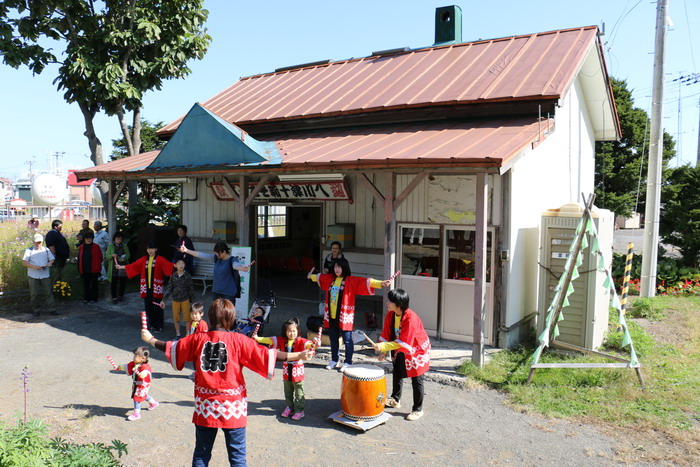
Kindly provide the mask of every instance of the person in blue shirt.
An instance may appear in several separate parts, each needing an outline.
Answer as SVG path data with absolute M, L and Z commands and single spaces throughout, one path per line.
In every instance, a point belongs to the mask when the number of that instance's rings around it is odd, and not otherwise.
M 202 260 L 215 262 L 212 289 L 214 299 L 229 299 L 235 306 L 235 299 L 240 297 L 240 276 L 239 272 L 245 272 L 249 271 L 249 267 L 240 264 L 237 257 L 231 256 L 229 246 L 224 242 L 219 242 L 215 244 L 213 254 L 205 253 L 188 249 L 183 243 L 180 247 L 180 252 L 194 256 Z

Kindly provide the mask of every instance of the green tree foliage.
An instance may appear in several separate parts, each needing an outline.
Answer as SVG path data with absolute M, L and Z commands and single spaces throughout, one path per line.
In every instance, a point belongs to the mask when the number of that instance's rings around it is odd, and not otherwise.
M 629 216 L 634 212 L 643 212 L 645 204 L 649 141 L 649 129 L 647 112 L 635 106 L 631 93 L 625 81 L 611 78 L 612 87 L 620 123 L 622 136 L 619 141 L 596 143 L 595 180 L 596 206 L 613 211 L 617 215 Z M 664 169 L 666 164 L 675 154 L 675 143 L 671 136 L 664 132 L 663 149 Z
M 659 230 L 664 242 L 676 246 L 681 252 L 684 265 L 691 267 L 698 267 L 700 257 L 700 195 L 698 195 L 698 187 L 700 187 L 700 167 L 692 167 L 688 165 L 670 169 L 662 190 L 662 200 Z
M 140 153 L 140 116 L 143 95 L 147 90 L 160 89 L 164 80 L 184 77 L 190 73 L 187 63 L 192 59 L 202 59 L 211 40 L 204 27 L 208 12 L 203 7 L 203 0 L 105 0 L 97 3 L 92 0 L 4 0 L 0 5 L 0 53 L 5 64 L 15 67 L 26 65 L 35 73 L 41 72 L 47 64 L 58 64 L 58 73 L 55 82 L 67 102 L 78 104 L 84 117 L 85 127 L 93 163 L 103 164 L 102 145 L 93 126 L 94 115 L 100 111 L 117 116 L 130 154 Z M 129 135 L 124 115 L 133 110 L 133 132 Z M 54 48 L 65 47 L 61 54 L 54 54 Z
M 162 149 L 165 145 L 165 141 L 159 140 L 156 133 L 158 129 L 164 126 L 164 122 L 158 122 L 154 124 L 147 120 L 141 118 L 141 152 L 143 153 Z M 113 150 L 111 156 L 111 160 L 116 160 L 130 156 L 128 145 L 126 139 L 122 138 L 112 140 Z M 133 126 L 128 126 L 128 132 L 131 138 L 133 134 Z

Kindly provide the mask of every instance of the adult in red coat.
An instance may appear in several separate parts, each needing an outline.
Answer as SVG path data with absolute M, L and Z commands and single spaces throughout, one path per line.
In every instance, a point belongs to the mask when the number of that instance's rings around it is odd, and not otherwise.
M 307 351 L 289 353 L 259 346 L 254 340 L 239 333 L 228 332 L 235 324 L 235 307 L 228 299 L 215 299 L 209 308 L 208 317 L 213 331 L 193 333 L 179 340 L 168 342 L 157 341 L 146 329 L 141 331 L 142 340 L 165 352 L 174 369 L 182 370 L 186 362 L 193 362 L 195 370 L 194 389 L 194 412 L 192 420 L 195 425 L 196 441 L 192 465 L 208 465 L 218 428 L 224 431 L 230 465 L 246 465 L 246 432 L 248 399 L 243 367 L 248 369 L 268 379 L 272 379 L 276 361 L 308 360 L 313 352 Z
M 131 278 L 140 274 L 140 297 L 144 299 L 144 308 L 147 314 L 149 327 L 154 333 L 158 333 L 162 332 L 164 324 L 164 312 L 162 308 L 153 302 L 160 303 L 163 297 L 164 291 L 164 277 L 172 275 L 175 265 L 171 262 L 161 256 L 157 256 L 157 248 L 154 242 L 147 243 L 147 254 L 138 260 L 126 266 L 115 264 L 116 269 L 125 269 L 128 277 Z
M 405 418 L 412 421 L 419 419 L 423 414 L 423 406 L 424 391 L 423 374 L 429 370 L 431 344 L 419 316 L 409 308 L 409 295 L 402 289 L 393 289 L 388 294 L 388 312 L 384 322 L 380 342 L 374 344 L 374 349 L 380 353 L 379 360 L 383 361 L 388 352 L 393 353 L 393 384 L 391 398 L 386 401 L 387 407 L 399 408 L 402 389 L 402 380 L 407 377 L 411 378 L 413 389 L 413 407 L 411 413 Z
M 326 292 L 324 315 L 324 328 L 328 328 L 328 334 L 331 344 L 331 360 L 326 369 L 331 369 L 339 367 L 339 338 L 342 333 L 345 349 L 345 359 L 341 371 L 352 364 L 352 359 L 354 351 L 352 336 L 355 308 L 355 296 L 360 295 L 374 295 L 374 289 L 390 286 L 390 280 L 381 281 L 369 278 L 363 278 L 350 275 L 350 265 L 344 258 L 339 258 L 333 262 L 333 274 L 310 274 L 306 277 L 318 283 L 320 288 Z
M 101 248 L 93 242 L 94 236 L 93 232 L 86 232 L 84 239 L 84 243 L 79 246 L 78 253 L 78 269 L 83 279 L 84 299 L 84 303 L 97 302 L 99 294 L 99 285 L 98 278 L 102 268 L 103 257 Z

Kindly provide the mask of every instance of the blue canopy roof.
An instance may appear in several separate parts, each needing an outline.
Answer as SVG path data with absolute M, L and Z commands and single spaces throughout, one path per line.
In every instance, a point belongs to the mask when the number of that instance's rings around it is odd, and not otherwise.
M 180 167 L 191 168 L 205 166 L 244 166 L 276 164 L 282 164 L 282 157 L 274 142 L 265 142 L 256 140 L 236 126 L 227 122 L 200 105 L 196 103 L 184 118 L 176 131 L 157 157 L 146 169 L 160 169 Z

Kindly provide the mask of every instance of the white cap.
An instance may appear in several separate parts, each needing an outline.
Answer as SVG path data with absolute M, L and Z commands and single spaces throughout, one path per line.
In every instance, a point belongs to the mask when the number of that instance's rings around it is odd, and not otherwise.
M 34 242 L 43 242 L 44 238 L 43 238 L 42 234 L 38 233 L 36 233 L 33 238 Z

